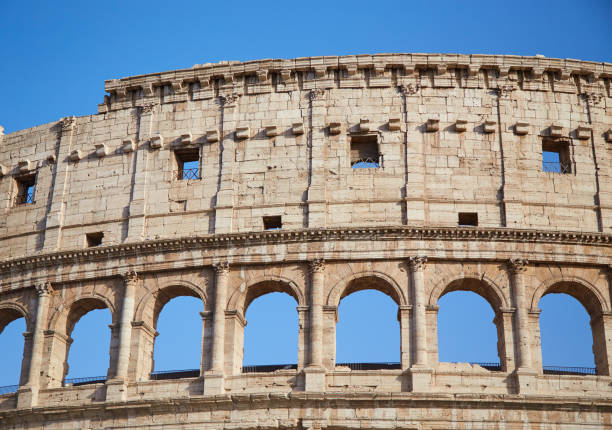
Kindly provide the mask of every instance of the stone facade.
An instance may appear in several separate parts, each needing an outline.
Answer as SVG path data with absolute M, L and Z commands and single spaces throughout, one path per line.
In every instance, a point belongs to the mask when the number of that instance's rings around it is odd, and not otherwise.
M 9 429 L 112 428 L 398 428 L 417 429 L 612 428 L 612 64 L 535 57 L 385 54 L 196 65 L 191 69 L 106 81 L 107 94 L 96 115 L 65 119 L 0 137 L 0 328 L 22 316 L 27 327 L 20 386 L 17 393 L 0 396 L 0 427 Z M 401 337 L 401 362 L 396 370 L 355 370 L 335 365 L 335 331 L 338 304 L 343 297 L 361 289 L 378 289 L 397 302 Z M 439 363 L 437 349 L 437 300 L 455 289 L 473 291 L 486 299 L 494 310 L 501 370 L 495 372 L 476 365 Z M 299 320 L 297 369 L 260 373 L 241 373 L 246 308 L 255 298 L 275 290 L 295 298 Z M 581 301 L 591 317 L 596 375 L 553 375 L 542 372 L 538 302 L 543 295 L 564 292 Z M 168 300 L 184 294 L 202 299 L 202 357 L 199 377 L 151 381 L 157 317 Z M 86 312 L 107 307 L 112 315 L 110 361 L 106 383 L 64 387 L 72 328 Z M 552 168 L 543 163 L 544 150 L 560 157 Z M 199 163 L 194 172 L 182 169 L 191 160 Z

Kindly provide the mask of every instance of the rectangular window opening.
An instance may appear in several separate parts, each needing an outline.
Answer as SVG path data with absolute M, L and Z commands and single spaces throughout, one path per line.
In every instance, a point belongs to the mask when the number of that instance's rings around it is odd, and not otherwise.
M 30 175 L 21 176 L 16 178 L 17 192 L 15 199 L 15 206 L 19 205 L 30 204 L 34 203 L 35 179 L 35 173 Z
M 192 149 L 187 149 L 175 151 L 176 160 L 178 169 L 177 174 L 177 179 L 181 180 L 200 179 L 199 158 L 199 148 L 194 148 Z
M 458 223 L 459 227 L 473 227 L 478 226 L 478 214 L 473 212 L 460 212 L 458 215 Z
M 94 247 L 101 246 L 104 235 L 103 232 L 94 232 L 92 233 L 87 233 L 86 236 L 86 243 L 87 247 Z
M 544 140 L 542 143 L 542 171 L 555 173 L 566 174 L 571 173 L 571 165 L 569 153 L 569 145 L 567 141 Z
M 367 136 L 351 136 L 350 148 L 351 168 L 379 168 L 380 166 L 377 136 L 373 135 Z
M 280 216 L 264 216 L 263 218 L 263 222 L 264 230 L 280 230 L 282 227 L 282 217 Z

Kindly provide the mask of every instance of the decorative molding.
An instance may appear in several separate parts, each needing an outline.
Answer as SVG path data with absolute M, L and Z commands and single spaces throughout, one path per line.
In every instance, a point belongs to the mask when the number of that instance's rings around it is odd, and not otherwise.
M 46 282 L 41 282 L 36 284 L 35 286 L 36 292 L 38 296 L 42 296 L 51 295 L 53 292 L 52 284 L 48 281 L 44 281 Z
M 309 262 L 309 268 L 311 273 L 319 273 L 324 272 L 325 268 L 325 260 L 321 259 L 316 259 Z
M 310 91 L 308 95 L 308 96 L 311 101 L 315 100 L 319 100 L 323 99 L 325 94 L 325 90 L 321 88 L 315 88 L 311 90 Z
M 133 285 L 137 283 L 141 278 L 137 272 L 133 270 L 129 270 L 121 275 L 122 279 L 127 286 L 128 284 Z
M 524 273 L 527 269 L 529 262 L 527 259 L 517 258 L 513 258 L 509 260 L 508 259 L 507 265 L 509 269 L 509 271 L 513 274 Z
M 415 257 L 410 257 L 409 260 L 410 268 L 412 272 L 423 271 L 427 262 L 427 256 L 413 256 Z
M 493 241 L 529 243 L 554 243 L 562 245 L 574 244 L 612 246 L 612 235 L 604 233 L 592 233 L 563 231 L 530 230 L 505 228 L 479 228 L 394 226 L 396 227 L 363 227 L 269 231 L 193 236 L 175 239 L 163 239 L 62 251 L 12 259 L 0 263 L 0 271 L 6 271 L 22 268 L 49 267 L 61 264 L 71 264 L 116 258 L 124 259 L 128 257 L 198 249 L 209 249 L 233 247 L 243 245 L 292 243 L 307 242 L 324 242 L 344 240 L 438 240 L 465 241 Z
M 435 132 L 439 131 L 439 119 L 435 118 L 431 118 L 427 120 L 426 125 L 426 131 L 429 132 Z
M 462 87 L 466 88 L 487 87 L 497 92 L 500 97 L 510 97 L 513 92 L 538 90 L 580 94 L 592 105 L 600 104 L 605 97 L 603 81 L 609 79 L 610 64 L 554 58 L 493 55 L 417 54 L 399 54 L 380 54 L 358 56 L 358 62 L 351 56 L 308 57 L 290 60 L 262 60 L 243 63 L 235 62 L 229 68 L 227 63 L 195 65 L 191 68 L 110 80 L 105 83 L 106 99 L 99 107 L 100 113 L 119 109 L 132 108 L 132 92 L 142 90 L 145 100 L 152 99 L 158 92 L 157 88 L 168 85 L 172 87 L 176 94 L 187 94 L 191 82 L 200 82 L 201 88 L 210 91 L 211 81 L 222 76 L 222 90 L 231 91 L 239 88 L 246 75 L 258 76 L 256 86 L 267 86 L 274 91 L 270 85 L 272 75 L 279 76 L 283 83 L 276 91 L 298 90 L 293 85 L 297 80 L 291 76 L 307 76 L 302 82 L 302 90 L 308 91 L 307 97 L 314 99 L 322 97 L 325 89 L 334 87 L 334 79 L 330 77 L 332 73 L 340 73 L 340 86 L 378 88 L 392 85 L 386 70 L 399 68 L 398 81 L 400 91 L 406 96 L 417 94 L 421 88 L 418 72 L 422 70 L 433 70 L 435 87 Z M 233 93 L 220 95 L 219 104 L 232 105 L 241 94 Z M 541 85 L 544 77 L 551 73 L 557 76 L 551 88 Z M 589 75 L 588 83 L 576 83 L 572 77 Z M 370 70 L 370 79 L 362 79 L 360 70 Z M 517 72 L 525 76 L 520 89 Z M 164 103 L 172 103 L 180 100 L 170 96 Z M 459 72 L 459 78 L 454 78 L 454 70 Z M 481 73 L 485 74 L 489 79 L 480 79 Z
M 226 275 L 228 274 L 230 269 L 230 265 L 228 261 L 222 261 L 212 264 L 213 268 L 217 274 L 222 275 Z

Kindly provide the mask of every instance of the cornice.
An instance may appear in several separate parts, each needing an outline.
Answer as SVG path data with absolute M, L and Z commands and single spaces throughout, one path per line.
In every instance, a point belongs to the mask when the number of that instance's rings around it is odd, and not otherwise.
M 397 392 L 289 392 L 262 392 L 258 393 L 244 393 L 178 398 L 132 400 L 125 402 L 102 402 L 15 409 L 0 411 L 0 420 L 15 421 L 26 419 L 30 422 L 34 420 L 62 415 L 65 419 L 85 417 L 92 414 L 103 416 L 107 414 L 116 414 L 117 410 L 130 411 L 144 411 L 156 414 L 190 411 L 264 409 L 270 406 L 292 408 L 316 407 L 321 408 L 348 407 L 375 408 L 388 404 L 394 407 L 431 408 L 431 407 L 468 409 L 476 407 L 479 409 L 569 411 L 589 410 L 591 412 L 598 411 L 608 413 L 612 411 L 612 399 L 608 397 L 560 395 L 469 394 L 427 393 Z
M 154 102 L 158 95 L 157 88 L 171 85 L 173 94 L 163 102 L 185 101 L 192 90 L 191 84 L 197 83 L 196 99 L 222 97 L 226 94 L 254 94 L 271 92 L 274 85 L 281 91 L 306 90 L 326 88 L 335 88 L 333 71 L 341 71 L 339 80 L 346 80 L 346 87 L 387 87 L 416 88 L 420 86 L 410 78 L 418 78 L 420 70 L 434 70 L 434 87 L 453 87 L 460 79 L 478 81 L 481 70 L 495 71 L 494 75 L 487 76 L 487 86 L 505 91 L 513 90 L 517 82 L 517 70 L 524 74 L 526 82 L 523 89 L 541 88 L 542 76 L 551 73 L 555 76 L 550 79 L 558 83 L 553 91 L 591 93 L 598 87 L 594 81 L 612 78 L 612 63 L 594 62 L 566 59 L 504 55 L 479 55 L 393 53 L 387 54 L 311 57 L 288 59 L 267 59 L 243 62 L 227 61 L 214 64 L 197 64 L 190 68 L 109 80 L 105 81 L 105 90 L 110 94 L 99 107 L 100 113 L 132 106 L 132 90 L 141 93 L 144 101 Z M 571 76 L 584 76 L 588 84 L 577 85 Z M 213 90 L 213 80 L 218 80 L 221 84 L 218 90 Z M 399 76 L 392 77 L 391 69 L 400 71 Z M 459 70 L 463 78 L 458 78 L 451 70 Z M 306 79 L 303 75 L 300 83 L 297 74 L 310 73 Z M 368 83 L 366 86 L 364 70 L 368 70 Z M 345 86 L 340 82 L 340 89 Z
M 22 268 L 48 267 L 63 264 L 71 264 L 148 255 L 170 252 L 179 252 L 200 249 L 212 249 L 259 245 L 270 245 L 305 242 L 354 241 L 431 240 L 492 241 L 530 243 L 541 243 L 565 245 L 581 245 L 612 246 L 612 234 L 563 231 L 552 231 L 500 228 L 419 227 L 405 226 L 389 226 L 387 227 L 359 227 L 252 232 L 208 235 L 173 239 L 162 239 L 83 249 L 61 251 L 5 260 L 0 263 L 0 271 L 9 271 Z

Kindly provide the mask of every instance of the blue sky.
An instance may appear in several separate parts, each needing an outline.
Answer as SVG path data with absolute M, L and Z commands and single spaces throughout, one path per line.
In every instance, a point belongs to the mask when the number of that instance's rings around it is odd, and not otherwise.
M 490 1 L 366 1 L 250 2 L 64 1 L 60 2 L 4 0 L 0 6 L 0 123 L 7 133 L 53 121 L 65 116 L 94 114 L 103 98 L 105 79 L 184 68 L 201 63 L 234 60 L 391 52 L 424 52 L 532 55 L 612 62 L 612 4 L 609 0 L 496 2 Z M 343 299 L 339 312 L 337 361 L 399 361 L 399 335 L 395 303 L 379 292 L 361 292 Z M 442 297 L 439 317 L 440 359 L 448 361 L 498 361 L 492 309 L 475 294 L 458 292 Z M 296 362 L 296 315 L 294 299 L 280 293 L 257 298 L 246 315 L 249 322 L 245 344 L 245 364 Z M 574 300 L 560 294 L 543 298 L 541 323 L 544 361 L 548 365 L 593 366 L 592 343 L 586 310 Z M 199 368 L 200 302 L 190 297 L 172 300 L 160 316 L 156 349 L 156 370 Z M 89 313 L 76 325 L 69 360 L 71 377 L 106 375 L 110 316 L 106 309 Z M 17 383 L 25 326 L 17 320 L 0 333 L 0 386 Z M 365 306 L 381 318 L 363 318 Z M 278 305 L 282 312 L 268 311 Z M 276 336 L 266 335 L 274 328 Z

